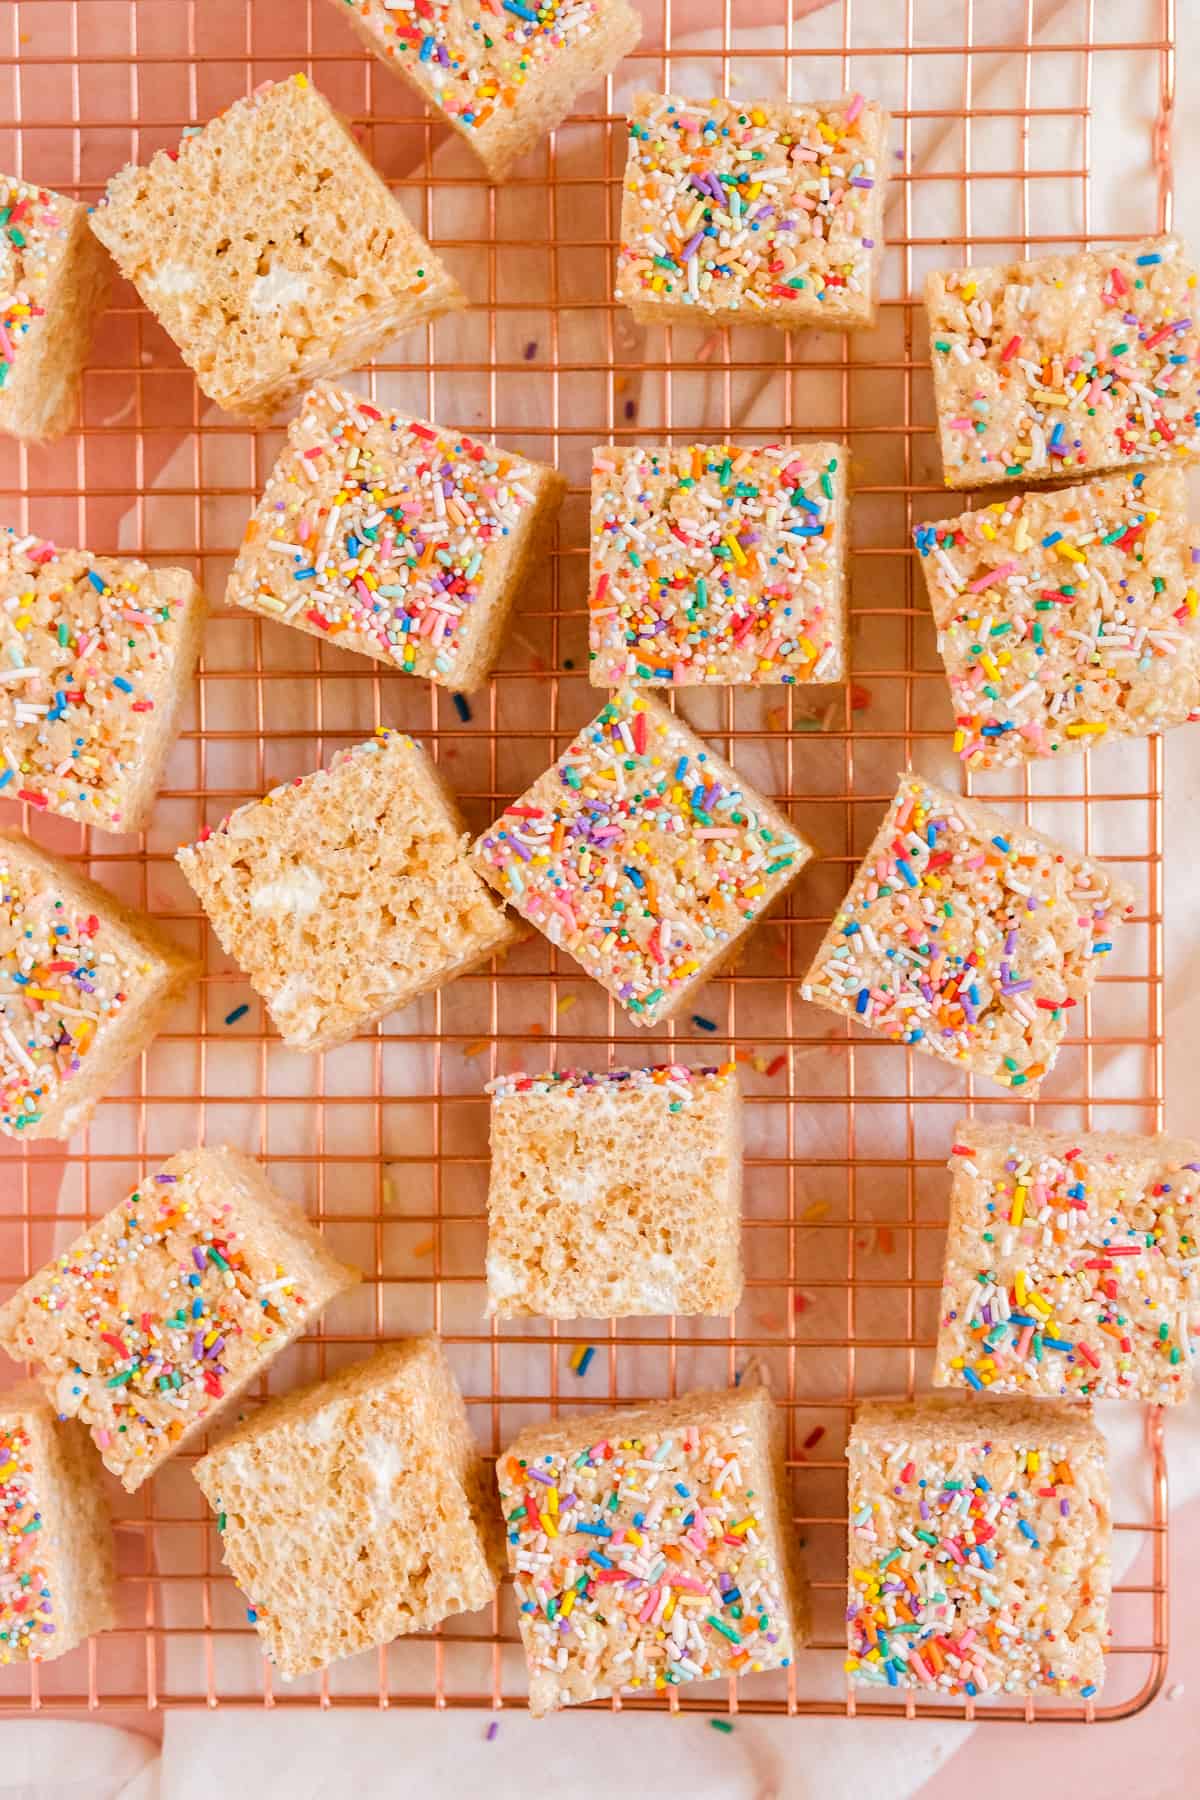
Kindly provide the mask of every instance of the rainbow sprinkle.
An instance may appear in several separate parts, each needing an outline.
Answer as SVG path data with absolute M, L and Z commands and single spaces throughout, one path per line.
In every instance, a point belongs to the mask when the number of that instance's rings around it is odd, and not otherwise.
M 29 1433 L 20 1422 L 0 1422 L 0 1666 L 21 1661 L 37 1662 L 59 1653 L 52 1641 L 56 1633 L 56 1597 L 52 1588 L 43 1533 L 47 1522 L 42 1512 L 34 1447 Z
M 52 283 L 61 272 L 78 205 L 50 190 L 0 175 L 0 397 L 10 381 L 24 342 L 46 315 Z

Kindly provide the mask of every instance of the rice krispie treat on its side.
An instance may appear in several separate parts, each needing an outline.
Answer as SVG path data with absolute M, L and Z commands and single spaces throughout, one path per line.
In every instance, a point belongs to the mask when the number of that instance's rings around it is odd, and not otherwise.
M 1108 476 L 1077 488 L 1019 495 L 953 519 L 919 527 L 915 534 L 956 714 L 955 748 L 970 768 L 987 769 L 1088 748 L 1104 736 L 1144 736 L 1200 715 L 1200 629 L 1196 564 L 1200 551 L 1186 515 L 1186 482 L 1181 468 L 1157 468 Z
M 550 1421 L 524 1429 L 496 1466 L 530 1682 L 529 1705 L 533 1715 L 618 1694 L 660 1695 L 685 1684 L 788 1667 L 809 1636 L 808 1586 L 791 1517 L 782 1418 L 764 1387 L 743 1387 L 732 1392 L 701 1393 L 603 1415 Z
M 506 0 L 360 0 L 337 0 L 367 45 L 387 66 L 405 78 L 477 152 L 493 182 L 502 182 L 515 162 L 565 119 L 579 93 L 604 79 L 641 38 L 641 20 L 626 0 Z
M 801 995 L 872 1029 L 1032 1096 L 1055 1060 L 1070 1010 L 1089 994 L 1100 958 L 1111 949 L 1113 928 L 1134 908 L 1133 892 L 1098 862 L 1060 847 L 1037 831 L 1011 822 L 972 799 L 952 795 L 908 773 L 808 971 Z
M 1103 1682 L 1111 1579 L 1111 1510 L 1106 1445 L 1087 1408 L 1050 1402 L 973 1402 L 943 1397 L 906 1402 L 869 1401 L 859 1407 L 848 1446 L 850 1535 L 847 1669 L 854 1681 L 922 1691 L 928 1696 L 1050 1693 L 1090 1700 Z
M 205 599 L 191 575 L 182 569 L 151 569 L 135 559 L 96 556 L 9 531 L 0 534 L 0 635 L 7 660 L 0 669 L 0 792 L 109 832 L 141 831 L 147 822 L 198 661 L 205 614 Z
M 888 114 L 860 94 L 833 104 L 698 100 L 644 92 L 633 101 L 615 294 L 643 324 L 748 322 L 785 328 L 853 329 L 875 322 L 887 157 Z
M 170 1007 L 198 973 L 198 964 L 165 936 L 151 919 L 124 906 L 70 863 L 39 848 L 15 832 L 0 832 L 0 1131 L 19 1138 L 67 1138 L 85 1123 L 99 1099 L 152 1038 Z
M 178 152 L 159 152 L 146 167 L 129 166 L 114 176 L 90 224 L 176 345 L 206 394 L 227 411 L 268 418 L 320 376 L 339 374 L 368 361 L 400 332 L 466 303 L 461 291 L 358 148 L 349 131 L 305 75 L 262 87 L 183 139 Z
M 515 596 L 546 546 L 567 486 L 556 470 L 482 441 L 377 408 L 357 395 L 322 382 L 307 395 L 248 530 L 226 593 L 230 602 L 455 690 L 477 687 L 490 673 Z
M 931 273 L 926 285 L 935 400 L 946 486 L 963 489 L 1000 481 L 1065 480 L 1134 463 L 1191 456 L 1200 445 L 1200 327 L 1195 320 L 1197 271 L 1178 238 L 1162 237 L 1113 248 L 1011 264 Z
M 596 686 L 836 682 L 846 677 L 846 450 L 836 444 L 761 447 L 695 446 L 676 448 L 604 447 L 593 452 L 590 588 L 590 680 Z
M 740 1301 L 743 1279 L 740 1241 L 741 1159 L 741 1104 L 734 1065 L 718 1068 L 665 1067 L 505 1076 L 492 1083 L 487 1281 L 489 1314 L 505 1318 L 535 1315 L 560 1318 L 730 1313 Z
M 672 1017 L 688 1004 L 690 995 L 726 962 L 754 922 L 784 893 L 814 852 L 783 815 L 739 780 L 735 772 L 653 696 L 624 689 L 582 730 L 560 759 L 475 843 L 473 864 L 529 922 L 570 955 L 623 1005 L 635 1024 L 650 1026 Z
M 96 320 L 108 297 L 111 264 L 89 229 L 87 206 L 46 189 L 0 174 L 0 430 L 24 439 L 51 440 L 60 437 L 75 423 L 81 379 Z
M 958 1124 L 950 1164 L 953 1180 L 934 1383 L 938 1386 L 1090 1399 L 1138 1398 L 1161 1405 L 1188 1399 L 1200 1329 L 1200 1253 L 1197 1242 L 1200 1145 L 1185 1139 L 1100 1133 L 1066 1134 L 966 1119 Z
M 491 1603 L 503 1565 L 501 1531 L 485 1467 L 471 1433 L 462 1396 L 436 1337 L 394 1343 L 321 1383 L 269 1402 L 198 1461 L 195 1476 L 216 1514 L 227 1567 L 251 1604 L 249 1614 L 272 1661 L 288 1680 L 411 1632 L 431 1630 L 450 1615 L 477 1610 Z
M 180 1152 L 22 1287 L 0 1310 L 0 1344 L 15 1360 L 29 1361 L 60 1418 L 76 1417 L 86 1424 L 106 1466 L 132 1493 L 179 1447 L 195 1439 L 312 1322 L 327 1303 L 360 1280 L 357 1272 L 336 1261 L 302 1213 L 274 1191 L 256 1161 L 228 1148 Z
M 375 739 L 335 755 L 328 768 L 293 781 L 238 809 L 176 857 L 227 954 L 244 970 L 286 1042 L 295 1049 L 322 1050 L 341 1044 L 387 1015 L 505 951 L 520 935 L 467 861 L 465 833 L 453 797 L 421 747 L 403 733 L 381 731 Z

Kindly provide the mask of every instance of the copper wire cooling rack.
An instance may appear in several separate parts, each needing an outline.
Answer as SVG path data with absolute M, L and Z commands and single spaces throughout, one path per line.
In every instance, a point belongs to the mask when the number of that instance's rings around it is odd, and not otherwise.
M 1034 1111 L 904 1049 L 856 1034 L 799 999 L 797 983 L 905 764 L 954 783 L 947 702 L 910 542 L 913 523 L 944 515 L 918 292 L 929 267 L 1134 236 L 1171 223 L 1172 0 L 861 0 L 813 7 L 777 0 L 642 0 L 644 45 L 501 190 L 368 59 L 327 0 L 12 0 L 0 5 L 0 167 L 93 200 L 117 165 L 145 157 L 259 82 L 302 68 L 363 130 L 364 144 L 469 291 L 472 311 L 405 339 L 361 380 L 377 399 L 496 436 L 562 467 L 572 483 L 554 558 L 523 603 L 498 675 L 463 719 L 449 696 L 216 604 L 195 704 L 145 836 L 114 840 L 23 815 L 34 837 L 89 860 L 95 874 L 204 952 L 204 980 L 70 1150 L 5 1144 L 0 1263 L 4 1292 L 178 1146 L 228 1140 L 258 1154 L 368 1279 L 271 1372 L 277 1392 L 413 1328 L 442 1332 L 483 1443 L 494 1454 L 525 1420 L 765 1373 L 787 1414 L 795 1515 L 817 1585 L 817 1643 L 787 1674 L 670 1698 L 674 1708 L 1069 1719 L 1127 1717 L 1158 1691 L 1167 1652 L 1166 1484 L 1159 1417 L 1125 1454 L 1116 1540 L 1122 1559 L 1104 1704 L 939 1704 L 847 1697 L 841 1663 L 845 1538 L 844 1441 L 855 1396 L 924 1388 L 930 1370 L 952 1125 L 965 1108 L 1024 1122 Z M 335 1053 L 307 1059 L 282 1048 L 241 976 L 222 959 L 171 859 L 204 823 L 386 722 L 428 741 L 480 828 L 558 752 L 600 701 L 586 681 L 586 484 L 593 442 L 717 437 L 756 442 L 809 434 L 847 443 L 853 472 L 853 685 L 837 690 L 723 690 L 685 699 L 688 717 L 791 812 L 824 853 L 735 969 L 704 992 L 695 1019 L 635 1035 L 602 993 L 539 940 Z M 748 1101 L 746 1297 L 734 1320 L 489 1328 L 484 1316 L 487 1078 L 510 1068 L 739 1058 Z M 640 331 L 610 300 L 628 94 L 664 84 L 685 92 L 812 96 L 862 88 L 893 108 L 895 156 L 881 322 L 867 337 Z M 520 1705 L 524 1689 L 511 1602 L 284 1688 L 263 1661 L 183 1456 L 133 1499 L 115 1494 L 121 1576 L 121 1628 L 42 1670 L 0 1670 L 0 1706 L 154 1709 L 183 1704 Z M 191 563 L 218 604 L 231 556 L 280 440 L 209 408 L 156 325 L 124 286 L 97 336 L 79 431 L 48 450 L 0 444 L 3 518 L 65 542 Z M 1128 867 L 1140 908 L 1036 1109 L 1043 1123 L 1153 1130 L 1163 1125 L 1162 752 L 1153 740 L 983 787 L 1014 813 Z M 1092 178 L 1123 93 L 1143 121 L 1116 183 Z

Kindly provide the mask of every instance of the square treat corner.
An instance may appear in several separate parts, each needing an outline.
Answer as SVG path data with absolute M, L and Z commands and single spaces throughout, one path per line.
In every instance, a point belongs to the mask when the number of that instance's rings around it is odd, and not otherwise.
M 25 440 L 48 441 L 61 437 L 76 421 L 81 380 L 96 321 L 108 298 L 111 263 L 89 229 L 87 206 L 48 189 L 0 173 L 0 430 Z

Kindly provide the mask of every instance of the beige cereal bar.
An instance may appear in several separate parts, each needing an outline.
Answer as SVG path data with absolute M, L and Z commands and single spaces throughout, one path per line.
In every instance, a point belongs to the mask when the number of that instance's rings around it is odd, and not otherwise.
M 62 1656 L 96 1633 L 109 1629 L 116 1622 L 114 1560 L 111 1528 L 96 1461 L 81 1425 L 56 1421 L 52 1408 L 33 1384 L 26 1384 L 0 1397 L 0 1665 L 47 1662 Z
M 31 1279 L 0 1308 L 0 1346 L 18 1361 L 29 1362 L 60 1418 L 77 1418 L 87 1426 L 105 1464 L 131 1493 L 179 1449 L 207 1429 L 334 1298 L 360 1280 L 357 1272 L 336 1261 L 304 1214 L 272 1189 L 258 1162 L 231 1149 L 180 1151 Z
M 146 167 L 128 166 L 112 178 L 90 224 L 192 368 L 204 393 L 228 411 L 267 419 L 321 376 L 340 374 L 370 360 L 401 332 L 465 303 L 463 294 L 358 148 L 347 127 L 303 74 L 259 89 L 183 139 L 177 153 L 159 152 Z
M 112 265 L 89 229 L 87 206 L 38 185 L 0 174 L 0 430 L 34 442 L 59 438 L 76 422 L 81 381 L 95 323 L 107 300 Z
M 167 1011 L 198 973 L 198 963 L 170 941 L 150 918 L 131 910 L 69 863 L 12 832 L 0 832 L 0 1131 L 17 1138 L 67 1138 L 86 1122 L 97 1102 L 158 1030 Z
M 812 849 L 773 806 L 739 781 L 735 771 L 653 695 L 626 689 L 616 694 L 564 753 L 473 847 L 473 865 L 523 916 L 572 957 L 622 1004 L 635 1024 L 652 1026 L 678 1014 L 694 992 L 728 960 L 755 921 L 782 895 L 812 855 Z
M 268 1654 L 286 1680 L 491 1603 L 503 1565 L 501 1531 L 485 1466 L 473 1439 L 461 1394 L 436 1337 L 394 1343 L 320 1384 L 270 1401 L 197 1462 L 195 1477 L 217 1515 L 226 1565 L 250 1602 L 250 1615 Z
M 785 329 L 852 329 L 873 325 L 877 306 L 889 115 L 858 93 L 845 101 L 827 103 L 739 102 L 727 99 L 694 100 L 671 94 L 643 93 L 635 97 L 630 121 L 615 296 L 644 324 L 766 324 Z
M 728 1314 L 739 1304 L 743 1282 L 740 1241 L 741 1163 L 741 1104 L 734 1067 L 692 1068 L 673 1064 L 599 1073 L 571 1070 L 540 1075 L 512 1074 L 491 1082 L 491 1156 L 487 1261 L 488 1311 L 498 1317 L 606 1318 L 680 1314 Z
M 1200 447 L 1200 329 L 1195 318 L 1197 271 L 1179 238 L 1166 235 L 1123 246 L 1011 264 L 933 272 L 926 285 L 936 412 L 946 486 L 964 489 L 1002 481 L 1073 479 L 1139 462 L 1191 457 Z
M 602 81 L 638 43 L 642 27 L 637 11 L 625 0 L 459 0 L 453 6 L 412 0 L 335 0 L 371 51 L 405 80 L 472 146 L 493 182 L 501 183 L 518 160 L 564 120 L 580 92 Z
M 206 602 L 192 575 L 181 569 L 152 569 L 133 558 L 98 556 L 6 530 L 0 537 L 0 637 L 7 660 L 0 673 L 0 793 L 110 832 L 130 834 L 145 827 L 189 692 L 201 648 Z
M 955 749 L 970 769 L 988 769 L 1085 750 L 1104 737 L 1141 737 L 1200 716 L 1200 627 L 1195 563 L 1200 560 L 1200 537 L 1188 523 L 1185 475 L 1180 467 L 1158 467 L 1102 477 L 1078 488 L 1020 494 L 951 519 L 918 527 L 915 535 L 956 716 Z
M 1181 1403 L 1190 1396 L 1200 1329 L 1200 1256 L 1197 1245 L 1197 1196 L 1200 1191 L 1200 1145 L 1187 1139 L 1110 1133 L 1066 1133 L 965 1119 L 958 1124 L 949 1165 L 953 1176 L 934 1382 L 939 1387 L 1073 1399 L 1139 1399 L 1155 1404 Z
M 656 1698 L 687 1684 L 789 1667 L 809 1636 L 809 1595 L 799 1544 L 792 1522 L 782 1416 L 763 1386 L 745 1386 L 733 1391 L 696 1394 L 601 1415 L 555 1420 L 527 1427 L 498 1460 L 497 1471 L 520 1627 L 529 1669 L 529 1707 L 533 1715 L 622 1693 Z
M 895 1041 L 910 1044 L 1032 1097 L 1056 1058 L 1070 1011 L 1090 993 L 1100 958 L 1111 950 L 1113 929 L 1133 908 L 1133 891 L 1099 862 L 1063 848 L 1037 831 L 1013 823 L 974 800 L 950 794 L 912 774 L 906 774 L 870 848 L 807 973 L 801 995 Z
M 385 410 L 346 390 L 321 382 L 307 395 L 249 526 L 226 591 L 228 602 L 454 690 L 472 690 L 486 679 L 495 661 L 512 604 L 547 547 L 567 485 L 556 470 L 468 435 Z
M 844 680 L 847 666 L 846 563 L 847 451 L 835 443 L 762 446 L 715 445 L 646 448 L 604 446 L 593 451 L 589 601 L 591 683 L 601 687 L 824 683 Z
M 327 768 L 274 788 L 262 799 L 245 804 L 176 856 L 224 949 L 246 973 L 284 1039 L 293 1048 L 319 1051 L 339 1045 L 397 1009 L 505 951 L 520 935 L 467 860 L 465 834 L 453 797 L 423 749 L 404 733 L 381 730 L 375 738 L 335 756 Z
M 924 1693 L 927 1697 L 1052 1694 L 1088 1701 L 1103 1684 L 1111 1578 L 1111 1508 L 1106 1445 L 1087 1408 L 1050 1401 L 973 1401 L 942 1396 L 913 1401 L 868 1401 L 857 1412 L 849 1443 L 848 1670 L 853 1681 Z

